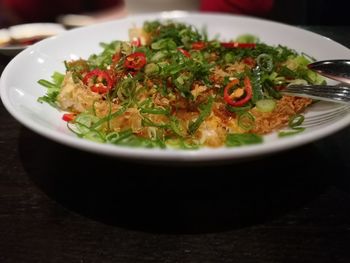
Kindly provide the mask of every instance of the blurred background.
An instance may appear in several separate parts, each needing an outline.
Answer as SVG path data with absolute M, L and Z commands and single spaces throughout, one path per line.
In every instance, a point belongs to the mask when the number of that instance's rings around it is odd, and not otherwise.
M 349 25 L 349 21 L 347 11 L 347 0 L 141 0 L 65 0 L 56 1 L 38 0 L 0 0 L 0 28 L 6 27 L 17 24 L 35 22 L 58 22 L 63 23 L 68 27 L 78 26 L 115 19 L 131 14 L 146 12 L 170 10 L 185 10 L 207 12 L 218 12 L 240 14 L 261 17 L 290 24 L 303 25 Z

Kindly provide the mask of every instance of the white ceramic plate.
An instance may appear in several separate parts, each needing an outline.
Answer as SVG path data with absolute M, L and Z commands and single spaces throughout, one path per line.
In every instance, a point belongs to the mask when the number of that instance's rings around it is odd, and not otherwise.
M 45 89 L 37 84 L 37 80 L 43 78 L 48 80 L 54 71 L 64 72 L 63 60 L 86 58 L 91 54 L 101 51 L 98 43 L 111 41 L 117 39 L 128 40 L 128 28 L 134 25 L 141 26 L 144 20 L 163 19 L 171 18 L 192 24 L 200 28 L 206 25 L 209 35 L 213 37 L 219 33 L 222 40 L 229 40 L 240 34 L 249 33 L 256 35 L 264 42 L 275 45 L 279 44 L 286 45 L 300 52 L 304 52 L 320 60 L 327 59 L 350 59 L 350 51 L 345 47 L 325 37 L 288 25 L 247 17 L 229 15 L 203 14 L 179 12 L 165 12 L 167 13 L 150 14 L 130 17 L 116 21 L 67 31 L 57 36 L 42 41 L 28 48 L 13 59 L 5 69 L 1 78 L 1 97 L 6 108 L 17 120 L 27 127 L 44 136 L 69 146 L 97 153 L 118 157 L 143 160 L 185 162 L 229 160 L 234 161 L 239 159 L 259 156 L 287 149 L 311 142 L 331 134 L 350 124 L 350 115 L 348 110 L 337 104 L 323 103 L 314 104 L 306 113 L 306 121 L 311 120 L 311 125 L 306 131 L 292 137 L 280 138 L 274 133 L 264 137 L 264 144 L 235 148 L 203 149 L 190 151 L 186 150 L 129 148 L 97 143 L 78 138 L 66 128 L 66 123 L 61 120 L 62 113 L 46 104 L 37 103 L 37 98 L 45 93 Z M 326 117 L 321 124 L 317 124 L 319 117 Z

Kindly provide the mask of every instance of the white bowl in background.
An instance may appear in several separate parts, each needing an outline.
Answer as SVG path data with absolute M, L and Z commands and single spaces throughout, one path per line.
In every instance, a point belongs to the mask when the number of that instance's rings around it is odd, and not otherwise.
M 21 24 L 9 27 L 8 29 L 4 29 L 0 30 L 0 54 L 11 56 L 13 56 L 17 54 L 29 46 L 41 40 L 58 34 L 66 30 L 62 25 L 55 23 L 29 23 L 27 24 Z

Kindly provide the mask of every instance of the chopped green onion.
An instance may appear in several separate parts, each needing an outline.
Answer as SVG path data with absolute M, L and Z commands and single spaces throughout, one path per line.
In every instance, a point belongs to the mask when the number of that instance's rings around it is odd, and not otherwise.
M 257 68 L 256 68 L 252 70 L 251 79 L 252 89 L 253 91 L 252 102 L 255 103 L 259 100 L 263 99 L 264 97 L 262 85 L 261 71 Z
M 102 136 L 100 132 L 93 130 L 92 130 L 88 132 L 83 135 L 82 137 L 91 141 L 97 142 L 101 142 L 101 143 L 105 142 L 105 140 L 103 136 Z
M 121 115 L 125 112 L 127 108 L 125 107 L 120 108 L 118 111 L 117 111 L 103 118 L 102 118 L 91 126 L 92 129 L 99 127 L 99 126 L 108 121 L 108 122 L 113 119 Z
M 295 128 L 296 128 L 302 124 L 305 118 L 304 116 L 300 114 L 296 114 L 296 115 L 290 117 L 288 124 L 289 127 L 294 129 Z
M 118 97 L 121 101 L 126 102 L 124 101 L 130 102 L 130 100 L 132 100 L 135 94 L 136 86 L 136 81 L 132 78 L 128 78 L 124 79 L 120 82 L 118 84 L 113 92 L 111 97 L 113 98 Z
M 230 63 L 234 62 L 235 58 L 235 54 L 233 52 L 229 52 L 224 55 L 224 60 L 226 63 Z
M 256 58 L 257 64 L 261 70 L 267 72 L 271 72 L 274 66 L 273 59 L 271 55 L 267 54 L 261 54 Z
M 64 79 L 64 75 L 58 72 L 54 72 L 51 78 L 53 82 L 52 82 L 42 79 L 40 79 L 37 83 L 43 86 L 48 89 L 47 90 L 46 95 L 43 96 L 38 98 L 38 102 L 43 103 L 41 102 L 45 102 L 49 104 L 54 107 L 57 107 L 56 102 L 57 96 L 58 96 L 61 89 L 61 86 Z
M 162 140 L 157 138 L 155 139 L 149 139 L 141 137 L 139 137 L 133 133 L 131 129 L 127 129 L 129 130 L 122 131 L 118 133 L 119 132 L 114 132 L 106 136 L 106 141 L 109 143 L 120 145 L 135 147 L 141 147 L 152 148 L 156 147 L 165 148 L 165 144 Z
M 257 43 L 259 42 L 259 38 L 253 35 L 249 34 L 242 34 L 244 35 L 240 35 L 236 38 L 236 42 L 243 43 Z
M 48 81 L 44 79 L 40 79 L 38 82 L 39 84 L 49 89 L 56 89 L 57 87 L 58 86 L 54 83 Z
M 258 144 L 263 142 L 263 138 L 260 136 L 256 134 L 251 133 L 247 133 L 245 134 L 228 134 L 226 138 L 226 146 L 231 147 L 235 147 L 245 145 Z
M 302 132 L 306 129 L 302 127 L 297 127 L 299 128 L 295 128 L 292 130 L 283 130 L 278 132 L 278 137 L 284 137 L 291 136 Z
M 207 103 L 201 105 L 200 108 L 200 114 L 196 121 L 190 123 L 188 129 L 190 134 L 196 133 L 195 132 L 209 115 L 210 115 L 212 107 L 213 101 L 213 97 L 209 97 Z
M 163 50 L 161 51 L 156 52 L 151 58 L 151 61 L 156 62 L 158 62 L 162 60 L 162 59 L 167 57 L 168 56 L 168 52 Z
M 141 108 L 140 111 L 140 113 L 157 114 L 162 115 L 169 115 L 170 111 L 169 109 L 157 108 Z
M 146 21 L 145 23 L 144 21 L 143 27 L 144 31 L 148 33 L 152 33 L 150 32 L 155 31 L 161 26 L 161 23 L 158 21 Z
M 276 105 L 276 101 L 272 99 L 263 99 L 256 102 L 256 108 L 261 112 L 271 112 L 275 109 Z
M 181 137 L 183 137 L 183 133 L 184 133 L 179 121 L 176 117 L 172 116 L 171 115 L 170 122 L 170 127 L 173 132 L 177 135 Z
M 194 60 L 201 62 L 204 60 L 204 55 L 198 50 L 194 50 L 190 52 L 191 58 Z
M 148 75 L 154 75 L 158 73 L 160 69 L 158 65 L 154 63 L 149 63 L 151 64 L 147 64 L 145 67 L 145 74 Z
M 151 44 L 151 48 L 155 50 L 168 49 L 168 50 L 172 49 L 176 49 L 177 45 L 176 44 L 172 39 L 166 38 L 165 39 L 161 39 L 156 42 L 154 42 Z
M 307 85 L 308 83 L 306 80 L 302 79 L 294 79 L 289 81 L 289 85 Z
M 255 126 L 255 117 L 249 112 L 243 112 L 238 115 L 238 118 L 237 123 L 239 127 L 243 129 L 248 131 L 254 128 Z
M 121 141 L 131 136 L 133 133 L 131 129 L 129 129 L 124 131 L 117 133 L 119 132 L 114 132 L 107 135 L 106 138 L 107 142 L 114 144 L 118 144 Z
M 281 66 L 278 73 L 280 74 L 278 75 L 288 78 L 296 78 L 297 76 L 297 74 L 293 71 L 287 67 L 285 66 Z
M 239 107 L 235 107 L 228 105 L 226 105 L 226 109 L 231 112 L 235 113 L 239 113 L 247 111 L 251 109 L 253 107 L 250 105 Z
M 142 123 L 143 126 L 146 127 L 154 127 L 163 128 L 167 128 L 170 127 L 166 124 L 162 123 L 156 123 L 154 122 L 150 119 L 145 116 L 143 116 Z
M 263 83 L 263 87 L 266 93 L 267 91 L 268 95 L 275 99 L 279 99 L 278 100 L 282 98 L 282 96 L 279 91 L 278 91 L 275 89 L 273 81 L 272 81 L 269 79 L 265 79 L 265 81 Z

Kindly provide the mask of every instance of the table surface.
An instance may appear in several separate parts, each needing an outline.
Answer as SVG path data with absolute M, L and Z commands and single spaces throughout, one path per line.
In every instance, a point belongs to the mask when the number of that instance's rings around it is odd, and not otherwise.
M 324 139 L 299 148 L 247 163 L 206 167 L 172 167 L 130 163 L 75 150 L 48 140 L 23 127 L 8 114 L 0 103 L 0 262 L 193 262 L 270 262 L 350 262 L 350 127 Z M 320 33 L 350 47 L 350 27 L 319 27 L 313 26 L 306 29 Z M 8 59 L 1 57 L 0 71 L 4 68 Z

